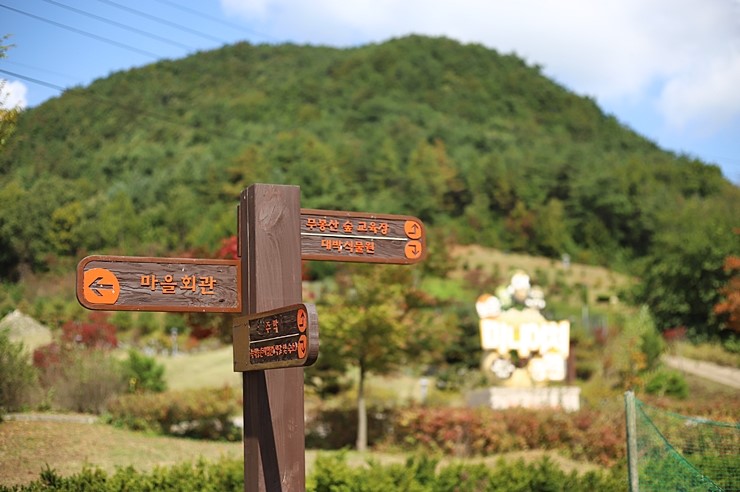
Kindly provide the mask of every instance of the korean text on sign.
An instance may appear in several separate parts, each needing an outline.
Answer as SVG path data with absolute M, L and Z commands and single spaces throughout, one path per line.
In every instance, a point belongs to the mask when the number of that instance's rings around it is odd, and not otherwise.
M 153 274 L 141 275 L 140 286 L 149 288 L 152 292 L 160 288 L 163 294 L 176 294 L 178 289 L 182 291 L 188 290 L 194 293 L 202 295 L 214 295 L 214 291 L 217 280 L 212 276 L 185 275 L 178 279 L 173 275 L 169 274 L 164 276 L 162 279 Z

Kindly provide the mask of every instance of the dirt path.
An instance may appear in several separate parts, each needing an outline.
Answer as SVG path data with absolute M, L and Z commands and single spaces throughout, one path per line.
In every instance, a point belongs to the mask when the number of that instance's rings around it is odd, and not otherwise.
M 676 356 L 664 356 L 663 360 L 669 367 L 728 386 L 738 389 L 740 389 L 740 369 L 736 369 L 717 365 L 712 363 L 694 360 Z
M 94 415 L 84 414 L 65 414 L 43 413 L 12 413 L 3 415 L 4 419 L 9 421 L 44 422 L 61 422 L 87 424 L 92 424 L 98 422 L 98 417 Z

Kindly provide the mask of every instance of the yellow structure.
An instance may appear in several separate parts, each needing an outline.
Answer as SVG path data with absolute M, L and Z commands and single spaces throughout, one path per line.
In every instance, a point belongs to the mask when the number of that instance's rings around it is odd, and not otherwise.
M 513 275 L 509 285 L 498 289 L 495 296 L 487 294 L 480 296 L 475 305 L 480 318 L 480 329 L 481 345 L 484 351 L 482 368 L 490 379 L 510 387 L 530 387 L 543 384 L 549 381 L 563 381 L 566 376 L 566 363 L 569 353 L 569 339 L 570 325 L 568 321 L 547 321 L 539 311 L 545 307 L 544 295 L 540 289 L 531 287 L 529 278 L 524 272 L 518 272 Z

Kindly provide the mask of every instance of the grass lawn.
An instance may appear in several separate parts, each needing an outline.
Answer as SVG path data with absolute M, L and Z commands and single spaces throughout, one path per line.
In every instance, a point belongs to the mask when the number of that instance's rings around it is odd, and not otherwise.
M 48 466 L 62 475 L 68 475 L 78 472 L 86 465 L 99 467 L 108 472 L 112 472 L 118 467 L 131 466 L 138 470 L 149 470 L 157 466 L 167 466 L 182 462 L 193 462 L 199 459 L 216 460 L 222 457 L 243 459 L 242 443 L 211 442 L 149 435 L 115 428 L 110 425 L 57 422 L 6 421 L 0 424 L 0 484 L 9 485 L 27 483 L 38 479 L 40 472 Z M 565 471 L 577 470 L 581 472 L 597 469 L 597 465 L 575 462 L 550 451 L 524 451 L 503 455 L 505 459 L 523 459 L 527 461 L 535 461 L 547 455 Z M 349 464 L 361 466 L 371 460 L 384 464 L 405 462 L 409 455 L 371 452 L 363 453 L 349 452 L 347 456 Z M 320 451 L 306 450 L 307 474 L 311 472 L 312 465 Z M 490 457 L 472 460 L 478 462 L 493 463 L 500 457 Z M 455 460 L 446 458 L 442 463 L 448 463 Z
M 7 485 L 32 481 L 38 478 L 39 474 L 47 465 L 64 475 L 79 471 L 86 464 L 98 466 L 107 471 L 112 471 L 118 466 L 131 466 L 140 470 L 147 470 L 158 465 L 169 465 L 179 462 L 196 460 L 201 456 L 207 459 L 216 459 L 222 456 L 242 457 L 242 443 L 211 442 L 165 437 L 157 437 L 115 428 L 110 425 L 57 422 L 6 421 L 0 424 L 0 483 Z
M 179 355 L 174 357 L 164 356 L 158 356 L 156 361 L 165 366 L 165 378 L 169 390 L 178 390 L 211 387 L 231 386 L 240 388 L 242 383 L 242 374 L 233 372 L 233 349 L 231 344 L 218 349 Z

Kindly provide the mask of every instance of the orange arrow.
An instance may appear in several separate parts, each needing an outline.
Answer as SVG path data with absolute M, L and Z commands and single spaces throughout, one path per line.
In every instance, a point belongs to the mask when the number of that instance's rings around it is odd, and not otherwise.
M 300 333 L 304 333 L 306 331 L 308 319 L 306 311 L 303 309 L 299 309 L 297 313 L 297 326 Z
M 92 304 L 114 304 L 118 299 L 120 292 L 120 285 L 118 280 L 114 273 L 109 270 L 101 268 L 93 268 L 84 272 L 83 279 L 83 295 L 86 301 Z
M 298 358 L 301 359 L 305 358 L 307 351 L 307 339 L 306 335 L 302 335 L 299 337 L 297 350 Z
M 407 259 L 417 259 L 421 256 L 423 251 L 421 241 L 412 240 L 407 243 L 404 249 L 404 253 Z
M 423 230 L 421 226 L 418 222 L 411 220 L 407 220 L 404 224 L 404 231 L 409 239 L 420 239 L 422 235 Z

